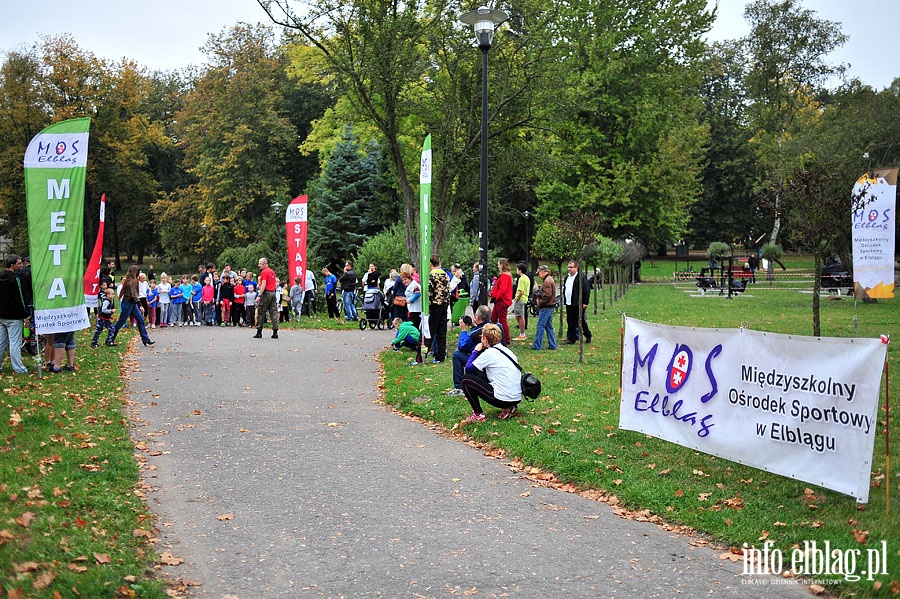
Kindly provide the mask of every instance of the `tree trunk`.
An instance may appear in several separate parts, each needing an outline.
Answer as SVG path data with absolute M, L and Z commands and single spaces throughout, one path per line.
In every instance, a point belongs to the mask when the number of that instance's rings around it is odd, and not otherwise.
M 821 333 L 820 322 L 820 303 L 821 285 L 823 262 L 823 258 L 817 251 L 814 256 L 815 260 L 815 271 L 812 306 L 813 326 L 813 336 L 819 337 Z

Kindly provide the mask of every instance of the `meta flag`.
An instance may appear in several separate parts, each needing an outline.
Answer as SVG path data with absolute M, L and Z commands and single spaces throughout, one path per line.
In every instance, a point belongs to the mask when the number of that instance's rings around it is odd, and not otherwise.
M 100 271 L 102 267 L 102 255 L 104 234 L 105 218 L 105 210 L 106 196 L 104 193 L 101 198 L 99 216 L 99 221 L 98 232 L 94 247 L 83 278 L 83 285 L 85 300 L 85 305 L 90 308 L 98 306 L 98 296 L 100 280 Z
M 24 163 L 26 190 L 26 197 L 34 295 L 36 333 L 43 334 L 76 331 L 90 326 L 83 292 L 83 230 L 85 181 L 90 118 L 79 118 L 60 122 L 48 127 L 35 136 L 27 147 Z
M 432 166 L 431 133 L 425 139 L 421 156 L 420 167 L 420 255 L 421 267 L 419 268 L 422 299 L 422 316 L 428 316 L 428 276 L 430 272 L 431 221 L 430 208 L 432 173 Z M 423 322 L 428 319 L 423 318 Z
M 858 180 L 854 187 L 854 196 L 862 198 L 863 206 L 852 213 L 852 231 L 853 273 L 856 297 L 885 298 L 894 298 L 894 288 L 895 210 L 898 169 L 883 169 L 867 173 Z
M 307 266 L 306 253 L 308 225 L 307 217 L 308 195 L 302 195 L 293 199 L 288 206 L 286 212 L 286 227 L 288 259 L 288 271 L 290 275 L 289 285 L 293 283 L 293 279 L 299 278 L 301 286 L 305 284 L 306 270 Z

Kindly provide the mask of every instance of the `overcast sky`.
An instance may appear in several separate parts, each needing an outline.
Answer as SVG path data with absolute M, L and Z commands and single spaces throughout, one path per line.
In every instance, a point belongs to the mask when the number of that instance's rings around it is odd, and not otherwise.
M 267 22 L 267 17 L 255 0 L 159 0 L 135 2 L 127 0 L 7 0 L 0 21 L 0 52 L 29 47 L 43 35 L 72 34 L 80 47 L 100 57 L 114 60 L 130 58 L 152 69 L 177 69 L 206 61 L 200 49 L 211 33 L 217 33 L 239 22 Z M 831 56 L 831 62 L 850 64 L 849 74 L 879 90 L 888 86 L 895 77 L 900 76 L 900 37 L 895 30 L 900 18 L 900 0 L 804 0 L 803 5 L 818 12 L 819 17 L 840 22 L 850 41 Z M 748 27 L 742 16 L 745 0 L 718 0 L 720 14 L 709 37 L 713 40 L 732 39 L 746 35 Z M 717 0 L 709 0 L 711 7 Z

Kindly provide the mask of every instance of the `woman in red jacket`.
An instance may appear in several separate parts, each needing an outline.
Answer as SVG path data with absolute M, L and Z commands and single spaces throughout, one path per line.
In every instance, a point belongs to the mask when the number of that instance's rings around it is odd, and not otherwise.
M 493 308 L 491 314 L 491 321 L 499 325 L 503 332 L 503 342 L 506 346 L 510 344 L 510 332 L 508 322 L 508 310 L 512 303 L 513 295 L 513 282 L 511 274 L 509 270 L 509 261 L 505 258 L 498 258 L 498 266 L 500 273 L 491 291 L 490 297 L 493 299 Z

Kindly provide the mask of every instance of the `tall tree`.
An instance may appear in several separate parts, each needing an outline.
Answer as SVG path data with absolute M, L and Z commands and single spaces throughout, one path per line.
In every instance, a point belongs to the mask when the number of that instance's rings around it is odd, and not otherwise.
M 744 58 L 737 42 L 714 43 L 709 49 L 705 58 L 704 73 L 699 91 L 703 104 L 703 118 L 709 124 L 710 138 L 702 173 L 702 196 L 691 208 L 691 222 L 688 240 L 692 245 L 705 247 L 712 241 L 744 242 L 757 239 L 770 225 L 764 220 L 753 190 L 756 175 L 755 158 L 749 144 L 752 132 L 748 126 L 746 113 L 747 97 L 745 85 Z
M 793 137 L 797 116 L 810 109 L 810 99 L 816 87 L 829 77 L 841 73 L 844 67 L 829 64 L 826 56 L 847 40 L 838 23 L 817 17 L 815 11 L 803 8 L 800 0 L 754 0 L 746 6 L 744 16 L 751 28 L 749 35 L 743 39 L 745 51 L 749 58 L 750 66 L 747 77 L 747 89 L 752 102 L 750 112 L 754 130 L 753 141 L 762 171 L 761 176 L 764 184 L 783 181 L 784 174 L 795 168 L 802 150 L 794 151 L 789 145 Z M 769 242 L 776 244 L 781 224 L 780 197 L 774 200 L 775 218 Z
M 0 130 L 4 131 L 0 139 L 0 236 L 6 236 L 12 241 L 10 250 L 24 255 L 28 254 L 28 240 L 24 180 L 23 157 L 29 141 L 50 122 L 46 107 L 42 100 L 40 87 L 41 63 L 37 48 L 25 51 L 8 53 L 0 69 Z
M 334 272 L 339 272 L 345 260 L 355 257 L 362 245 L 383 227 L 375 221 L 385 186 L 379 163 L 377 150 L 370 147 L 365 151 L 351 128 L 347 126 L 341 140 L 327 156 L 322 174 L 312 191 L 310 211 L 310 252 L 323 266 L 327 266 Z
M 698 61 L 704 48 L 701 37 L 713 20 L 704 0 L 668 1 L 642 0 L 626 3 L 607 3 L 596 0 L 586 0 L 568 4 L 570 10 L 561 14 L 561 44 L 565 45 L 563 68 L 566 78 L 556 91 L 560 99 L 546 108 L 552 112 L 551 123 L 559 141 L 554 152 L 558 171 L 539 187 L 540 216 L 561 216 L 576 208 L 596 211 L 608 218 L 616 236 L 635 236 L 646 241 L 678 239 L 686 232 L 690 206 L 699 195 L 699 167 L 707 134 L 706 126 L 699 120 L 699 101 L 688 92 L 699 83 Z
M 324 65 L 343 97 L 334 110 L 350 117 L 343 120 L 372 126 L 380 137 L 391 166 L 390 173 L 403 204 L 402 220 L 406 223 L 406 244 L 412 258 L 417 261 L 418 248 L 416 228 L 418 207 L 416 187 L 420 146 L 426 134 L 432 132 L 435 170 L 432 204 L 434 226 L 433 248 L 438 249 L 451 224 L 473 204 L 472 181 L 477 181 L 480 117 L 479 53 L 472 48 L 472 33 L 457 20 L 462 9 L 454 2 L 379 0 L 324 1 L 258 0 L 274 21 L 299 33 L 320 53 L 318 61 L 307 55 L 312 65 Z M 531 108 L 543 99 L 540 90 L 550 93 L 550 88 L 539 86 L 541 70 L 551 63 L 552 47 L 544 23 L 552 24 L 556 5 L 522 0 L 514 4 L 508 33 L 495 35 L 491 71 L 491 138 L 526 126 L 532 119 Z M 330 130 L 334 135 L 344 127 L 339 117 Z
M 158 217 L 169 215 L 159 223 L 160 228 L 172 227 L 174 232 L 163 236 L 171 240 L 181 231 L 189 231 L 189 237 L 177 247 L 164 246 L 165 253 L 174 257 L 199 256 L 202 249 L 215 254 L 229 245 L 245 243 L 255 238 L 255 231 L 276 200 L 284 204 L 289 195 L 288 165 L 297 155 L 297 131 L 285 113 L 285 102 L 281 90 L 286 74 L 283 54 L 275 42 L 271 28 L 241 24 L 210 38 L 204 48 L 210 62 L 208 67 L 201 72 L 176 119 L 175 133 L 184 150 L 188 171 L 197 181 L 189 187 L 180 189 L 160 200 L 154 208 Z M 173 202 L 186 204 L 196 210 L 170 206 Z M 187 218 L 189 222 L 173 222 L 175 216 Z

